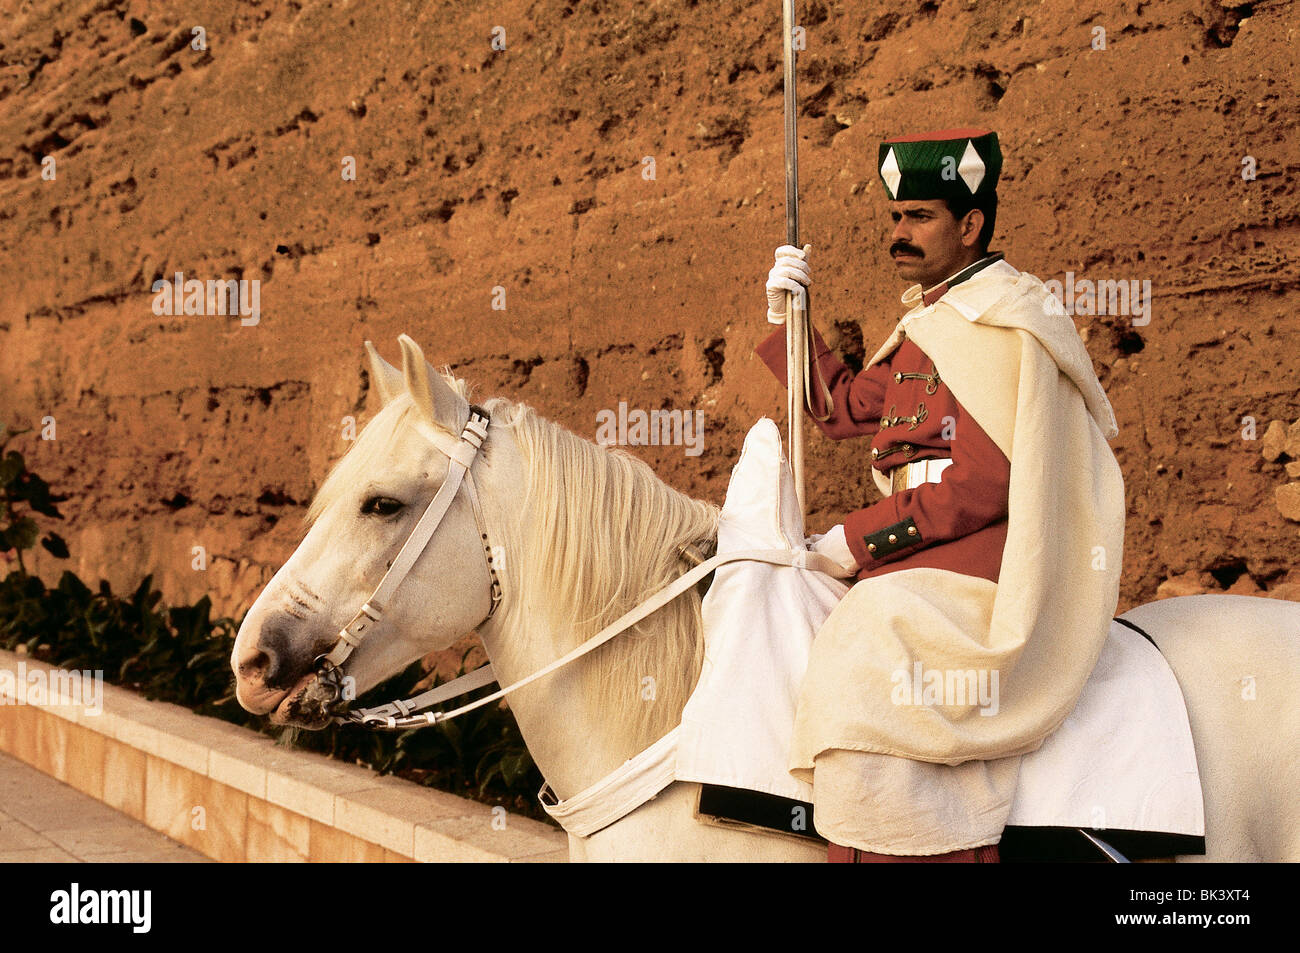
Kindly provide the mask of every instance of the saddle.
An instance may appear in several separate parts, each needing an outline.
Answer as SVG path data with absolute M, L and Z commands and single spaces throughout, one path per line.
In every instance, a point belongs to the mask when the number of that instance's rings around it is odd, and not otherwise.
M 1072 713 L 1038 750 L 1023 756 L 1015 798 L 999 850 L 1004 860 L 1128 860 L 1205 853 L 1202 791 L 1186 708 L 1176 679 L 1151 637 L 1123 619 L 1115 621 L 1095 668 Z M 677 734 L 675 780 L 701 783 L 700 819 L 714 823 L 753 826 L 816 839 L 810 786 L 789 775 L 787 760 L 800 682 L 816 631 L 848 588 L 842 581 L 805 569 L 739 561 L 718 568 L 703 604 L 706 656 L 698 686 L 685 708 Z M 776 424 L 764 418 L 751 429 L 733 474 L 719 524 L 718 553 L 754 548 L 804 548 L 802 520 Z

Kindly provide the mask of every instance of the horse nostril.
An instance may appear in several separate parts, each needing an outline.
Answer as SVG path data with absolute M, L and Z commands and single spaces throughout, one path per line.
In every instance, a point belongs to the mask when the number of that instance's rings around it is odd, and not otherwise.
M 272 664 L 270 656 L 264 651 L 259 649 L 251 656 L 240 662 L 238 672 L 240 679 L 265 681 Z

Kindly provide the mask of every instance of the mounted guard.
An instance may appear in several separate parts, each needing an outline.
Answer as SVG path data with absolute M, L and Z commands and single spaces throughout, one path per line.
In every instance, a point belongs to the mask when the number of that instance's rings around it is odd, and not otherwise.
M 885 498 L 849 514 L 812 547 L 856 572 L 857 582 L 819 630 L 800 695 L 790 766 L 792 774 L 813 784 L 816 829 L 831 842 L 829 859 L 854 861 L 923 860 L 994 861 L 1014 795 L 1021 756 L 1037 749 L 1070 713 L 1102 649 L 1118 599 L 1125 507 L 1121 470 L 1107 442 L 1117 434 L 1114 416 L 1075 327 L 1043 283 L 990 251 L 1002 158 L 996 133 L 981 129 L 956 129 L 886 140 L 879 148 L 878 169 L 893 209 L 889 251 L 900 277 L 915 282 L 901 297 L 908 312 L 859 374 L 853 374 L 815 333 L 811 369 L 829 384 L 809 392 L 807 410 L 829 438 L 867 437 L 871 448 L 862 461 Z M 769 322 L 785 325 L 789 298 L 802 296 L 812 280 L 807 248 L 780 246 L 766 285 Z M 784 326 L 758 345 L 757 354 L 784 383 L 787 377 Z

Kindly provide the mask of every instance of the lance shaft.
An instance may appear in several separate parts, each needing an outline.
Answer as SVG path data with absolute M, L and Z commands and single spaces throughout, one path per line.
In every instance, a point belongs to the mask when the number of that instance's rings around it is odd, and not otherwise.
M 797 136 L 796 57 L 793 45 L 793 0 L 783 0 L 784 103 L 785 171 L 787 243 L 799 247 Z
M 803 414 L 808 342 L 807 296 L 787 293 L 786 310 L 787 403 L 790 459 L 801 515 L 805 509 L 805 491 L 803 457 Z M 793 41 L 794 17 L 793 0 L 783 0 L 784 108 L 786 209 L 787 243 L 799 248 L 797 141 L 796 57 Z

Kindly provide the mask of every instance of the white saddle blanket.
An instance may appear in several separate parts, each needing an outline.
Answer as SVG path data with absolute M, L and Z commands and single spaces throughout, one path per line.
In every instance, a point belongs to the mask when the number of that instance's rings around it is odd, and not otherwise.
M 1024 757 L 1008 825 L 1076 827 L 1204 835 L 1202 792 L 1182 690 L 1159 651 L 1138 633 L 1113 622 L 1110 636 L 1072 714 L 1039 750 Z M 748 789 L 811 803 L 811 787 L 788 774 L 787 761 L 799 687 L 816 632 L 847 589 L 845 583 L 811 570 L 740 561 L 719 568 L 703 605 L 707 653 L 698 687 L 686 706 L 678 736 L 675 779 Z M 765 417 L 750 430 L 730 483 L 720 522 L 718 551 L 805 548 L 802 519 L 776 425 Z

